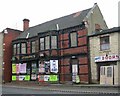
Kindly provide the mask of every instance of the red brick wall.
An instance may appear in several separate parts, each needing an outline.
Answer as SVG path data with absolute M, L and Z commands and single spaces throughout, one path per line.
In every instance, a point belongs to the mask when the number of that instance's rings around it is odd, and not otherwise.
M 5 61 L 4 68 L 4 78 L 5 82 L 7 82 L 11 81 L 11 72 L 12 74 L 11 69 L 12 71 L 11 66 L 12 52 L 12 40 L 16 38 L 19 34 L 19 32 L 16 32 L 13 30 L 8 29 L 8 33 L 6 34 L 4 34 L 4 42 L 5 44 L 3 48 L 5 49 L 3 59 L 4 63 Z
M 70 61 L 72 56 L 76 55 L 77 54 L 78 54 L 88 53 L 87 46 L 87 31 L 88 30 L 85 29 L 77 31 L 78 35 L 78 47 L 73 48 L 69 48 L 69 33 L 61 34 L 59 36 L 59 48 L 63 48 L 59 51 L 61 57 L 62 56 L 66 56 L 66 55 L 70 57 L 65 58 L 60 60 L 59 63 L 61 65 L 60 68 L 60 75 L 61 79 L 59 80 L 66 81 L 71 81 L 72 77 L 71 79 L 72 76 L 71 71 L 72 71 Z M 78 60 L 78 64 L 79 68 L 78 67 L 79 72 L 79 74 L 78 72 L 81 82 L 88 82 L 88 58 L 87 54 L 86 55 L 76 56 Z M 71 58 L 70 56 L 71 54 Z

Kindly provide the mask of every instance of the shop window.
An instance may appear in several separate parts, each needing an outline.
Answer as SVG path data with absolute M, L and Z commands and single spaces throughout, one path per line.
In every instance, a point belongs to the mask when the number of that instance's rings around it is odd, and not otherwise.
M 100 37 L 100 50 L 109 50 L 110 48 L 109 36 L 104 36 L 106 37 Z
M 17 54 L 20 54 L 20 44 L 17 44 Z
M 40 38 L 40 50 L 44 50 L 44 38 Z
M 72 32 L 74 33 L 70 33 L 70 37 L 71 47 L 73 47 L 77 46 L 77 38 L 76 34 L 77 36 L 76 32 Z
M 51 36 L 51 49 L 57 49 L 57 36 Z
M 34 41 L 31 42 L 32 46 L 32 50 L 31 48 L 32 53 L 35 53 L 35 48 L 36 42 Z
M 13 46 L 13 54 L 16 55 L 16 48 L 17 50 L 16 46 L 17 47 L 15 43 Z
M 48 36 L 46 37 L 45 38 L 45 49 L 50 49 L 50 37 Z
M 26 43 L 21 43 L 21 52 L 22 54 L 26 54 Z

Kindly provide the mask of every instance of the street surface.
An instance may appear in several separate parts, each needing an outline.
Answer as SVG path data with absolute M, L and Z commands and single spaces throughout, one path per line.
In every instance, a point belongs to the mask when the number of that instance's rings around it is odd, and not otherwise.
M 104 95 L 105 96 L 109 95 L 107 96 L 120 96 L 120 94 L 118 95 L 119 90 L 117 89 L 119 88 L 97 88 L 93 87 L 95 88 L 83 87 L 75 87 L 59 86 L 33 86 L 35 87 L 31 86 L 18 86 L 14 85 L 16 86 L 12 85 L 14 86 L 8 85 L 3 85 L 2 88 L 2 94 L 22 94 L 18 96 L 29 96 L 27 95 L 23 95 L 26 94 L 75 94 L 77 95 L 75 96 L 79 96 L 76 94 L 83 94 L 86 96 L 86 94 L 102 94 L 99 96 L 103 95 L 102 96 Z M 12 95 L 1 95 L 4 96 L 14 96 Z M 35 95 L 28 95 L 31 96 L 37 96 Z M 37 95 L 39 96 L 41 95 Z

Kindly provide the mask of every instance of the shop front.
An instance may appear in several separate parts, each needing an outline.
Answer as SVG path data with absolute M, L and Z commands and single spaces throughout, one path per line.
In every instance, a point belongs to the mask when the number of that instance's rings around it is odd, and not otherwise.
M 115 54 L 111 54 L 113 55 L 101 56 L 97 56 L 95 57 L 95 61 L 97 65 L 98 80 L 100 81 L 100 84 L 109 85 L 118 85 L 118 66 L 120 58 L 120 56 Z
M 39 70 L 38 81 L 41 83 L 45 82 L 50 83 L 58 83 L 59 79 L 58 70 L 58 60 L 39 60 Z
M 38 70 L 38 60 L 36 56 L 37 55 L 23 55 L 18 57 L 20 58 L 18 59 L 16 59 L 12 60 L 12 81 L 32 81 L 35 80 L 33 81 L 37 80 Z M 15 58 L 17 57 L 12 57 Z
M 58 60 L 45 60 L 39 57 L 36 56 L 38 55 L 32 54 L 30 55 L 23 55 L 19 57 L 19 59 L 15 59 L 13 58 L 18 58 L 18 56 L 17 57 L 13 57 L 12 64 L 12 81 L 31 81 L 46 82 L 50 83 L 53 82 L 57 82 L 59 81 L 58 68 Z

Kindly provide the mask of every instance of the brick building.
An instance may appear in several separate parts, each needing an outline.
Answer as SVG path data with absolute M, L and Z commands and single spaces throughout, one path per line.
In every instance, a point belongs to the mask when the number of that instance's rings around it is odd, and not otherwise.
M 79 78 L 81 83 L 89 83 L 90 81 L 90 74 L 88 54 L 88 41 L 87 36 L 88 34 L 92 34 L 95 30 L 103 29 L 107 29 L 107 26 L 97 4 L 93 4 L 95 5 L 91 8 L 71 14 L 66 16 L 49 21 L 29 28 L 29 21 L 28 19 L 24 19 L 24 24 L 28 27 L 25 27 L 25 31 L 13 41 L 13 47 L 12 74 L 12 79 L 13 81 L 20 80 L 37 80 L 38 75 L 40 81 L 44 81 L 53 82 L 53 81 L 62 83 L 69 82 L 75 82 L 77 76 Z M 98 18 L 100 19 L 95 19 Z
M 0 49 L 0 63 L 1 65 L 0 64 L 1 68 L 2 73 L 1 71 L 1 77 L 3 77 L 3 82 L 7 82 L 11 81 L 11 74 L 12 76 L 11 71 L 11 66 L 12 52 L 12 40 L 16 38 L 16 37 L 20 35 L 21 31 L 9 28 L 7 28 L 3 30 L 0 34 L 0 46 L 1 44 Z M 3 68 L 3 72 L 2 70 Z
M 106 30 L 102 30 L 98 33 L 97 31 L 95 34 L 89 36 L 90 53 L 91 69 L 91 76 L 92 82 L 97 83 L 108 85 L 120 85 L 120 74 L 119 76 L 120 68 L 120 37 L 119 39 L 120 35 L 120 27 L 116 27 L 109 29 Z

